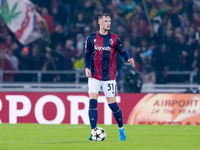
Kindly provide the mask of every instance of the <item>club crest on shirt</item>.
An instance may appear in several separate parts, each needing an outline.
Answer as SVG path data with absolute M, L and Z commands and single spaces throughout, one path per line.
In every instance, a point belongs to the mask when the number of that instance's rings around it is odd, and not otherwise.
M 112 45 L 114 43 L 112 38 L 111 40 L 110 38 L 109 43 Z

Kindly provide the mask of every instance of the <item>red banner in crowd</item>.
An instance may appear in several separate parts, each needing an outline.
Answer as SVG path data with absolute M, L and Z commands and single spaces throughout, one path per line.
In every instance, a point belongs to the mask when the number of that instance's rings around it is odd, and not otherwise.
M 89 124 L 88 113 L 89 102 L 88 94 L 84 93 L 46 93 L 20 92 L 15 93 L 0 93 L 0 123 L 9 123 L 13 124 L 20 123 L 29 123 L 52 124 L 70 123 L 71 124 Z M 190 125 L 200 125 L 200 94 L 119 94 L 117 97 L 118 104 L 121 108 L 123 115 L 123 119 L 125 124 L 153 124 L 162 125 L 167 124 Z M 106 99 L 103 95 L 100 95 L 98 101 L 98 123 L 103 124 L 117 124 L 107 104 Z

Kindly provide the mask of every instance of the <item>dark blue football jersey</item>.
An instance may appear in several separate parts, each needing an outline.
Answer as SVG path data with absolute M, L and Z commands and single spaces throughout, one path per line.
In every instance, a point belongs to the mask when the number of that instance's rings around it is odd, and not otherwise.
M 85 67 L 90 69 L 91 70 L 91 74 L 93 78 L 104 81 L 113 80 L 115 80 L 116 72 L 116 52 L 123 53 L 124 51 L 121 40 L 119 38 L 117 35 L 110 32 L 109 31 L 107 35 L 101 35 L 97 30 L 97 32 L 90 34 L 87 39 L 85 43 L 85 55 L 89 55 L 89 57 L 84 57 L 84 59 L 88 59 L 83 62 L 90 62 L 88 63 L 89 64 L 85 63 Z

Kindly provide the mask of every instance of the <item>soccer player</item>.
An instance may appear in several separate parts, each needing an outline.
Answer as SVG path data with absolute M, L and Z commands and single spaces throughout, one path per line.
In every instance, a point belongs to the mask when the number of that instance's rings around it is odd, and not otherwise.
M 97 110 L 97 102 L 99 91 L 102 86 L 103 91 L 108 103 L 108 105 L 112 111 L 116 121 L 118 123 L 119 135 L 119 141 L 125 141 L 126 139 L 125 131 L 123 125 L 122 113 L 119 107 L 116 102 L 116 83 L 115 79 L 116 73 L 116 51 L 123 57 L 125 61 L 134 66 L 134 62 L 133 58 L 129 58 L 127 54 L 123 48 L 122 43 L 120 39 L 117 35 L 110 32 L 111 20 L 110 16 L 105 13 L 101 13 L 98 17 L 98 23 L 100 27 L 99 31 L 97 31 L 89 35 L 86 41 L 85 46 L 84 63 L 86 76 L 88 77 L 89 97 L 90 101 L 89 102 L 89 117 L 91 128 L 92 129 L 96 128 L 98 115 Z M 87 139 L 91 140 L 91 136 Z

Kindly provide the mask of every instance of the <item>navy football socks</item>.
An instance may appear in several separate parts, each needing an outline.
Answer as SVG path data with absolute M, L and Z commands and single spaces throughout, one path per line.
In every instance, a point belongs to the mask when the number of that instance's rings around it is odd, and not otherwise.
M 117 121 L 118 125 L 119 128 L 123 127 L 122 113 L 120 108 L 119 107 L 116 102 L 114 103 L 108 104 L 108 105 L 112 111 L 116 121 Z
M 89 117 L 91 128 L 92 129 L 96 128 L 97 120 L 98 116 L 97 107 L 97 100 L 95 99 L 90 99 L 89 104 Z

